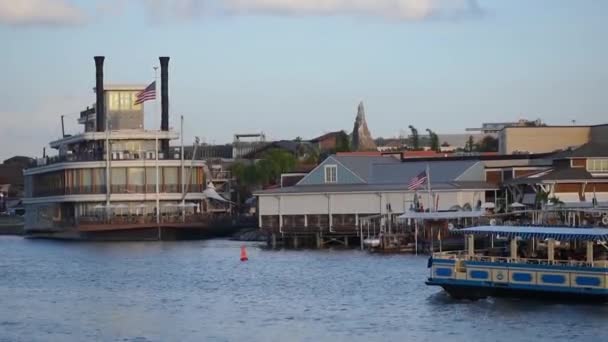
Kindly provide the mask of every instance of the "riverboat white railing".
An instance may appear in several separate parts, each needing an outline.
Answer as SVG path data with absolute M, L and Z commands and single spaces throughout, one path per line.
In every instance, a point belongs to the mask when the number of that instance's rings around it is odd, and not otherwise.
M 516 258 L 484 255 L 485 250 L 475 250 L 475 255 L 469 256 L 467 251 L 453 251 L 433 253 L 433 259 L 438 259 L 457 260 L 483 262 L 519 264 L 564 266 L 579 267 L 608 267 L 608 260 L 595 260 L 592 262 L 577 260 L 552 260 L 533 258 Z

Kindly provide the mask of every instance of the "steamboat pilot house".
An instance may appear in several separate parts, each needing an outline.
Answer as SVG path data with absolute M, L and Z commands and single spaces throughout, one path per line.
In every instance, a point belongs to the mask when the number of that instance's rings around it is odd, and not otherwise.
M 183 156 L 178 148 L 169 148 L 169 141 L 179 139 L 179 134 L 169 129 L 168 74 L 168 57 L 160 57 L 161 71 L 161 121 L 160 130 L 144 130 L 144 104 L 136 104 L 136 96 L 147 86 L 103 85 L 103 57 L 95 57 L 96 71 L 96 102 L 94 106 L 81 112 L 78 122 L 84 126 L 83 133 L 66 136 L 51 142 L 50 146 L 58 151 L 57 156 L 38 158 L 36 165 L 24 171 L 26 192 L 24 202 L 26 209 L 25 232 L 31 236 L 94 239 L 169 239 L 185 229 L 200 226 L 203 216 L 200 212 L 204 205 L 205 163 L 189 155 Z

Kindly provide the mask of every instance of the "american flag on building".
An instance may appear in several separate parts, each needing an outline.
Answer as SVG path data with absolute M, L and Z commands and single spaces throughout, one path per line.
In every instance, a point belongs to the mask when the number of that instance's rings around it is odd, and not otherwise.
M 149 85 L 142 91 L 136 95 L 136 99 L 134 103 L 136 105 L 138 105 L 146 101 L 150 100 L 154 100 L 156 97 L 156 82 L 154 81 Z
M 426 182 L 428 178 L 426 171 L 424 171 L 419 174 L 410 180 L 408 184 L 408 190 L 414 190 L 418 188 Z

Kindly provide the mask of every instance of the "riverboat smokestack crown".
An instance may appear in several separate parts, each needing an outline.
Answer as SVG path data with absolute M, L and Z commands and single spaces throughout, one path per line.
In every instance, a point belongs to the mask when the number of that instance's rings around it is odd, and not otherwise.
M 101 132 L 105 131 L 105 114 L 104 91 L 104 86 L 103 65 L 105 57 L 103 56 L 96 56 L 94 57 L 96 69 L 96 127 L 96 131 Z
M 169 94 L 168 85 L 168 71 L 169 57 L 159 57 L 160 62 L 161 74 L 161 131 L 169 131 Z

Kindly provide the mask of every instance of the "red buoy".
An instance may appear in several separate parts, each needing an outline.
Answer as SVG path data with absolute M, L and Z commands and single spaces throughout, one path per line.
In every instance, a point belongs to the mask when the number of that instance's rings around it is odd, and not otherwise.
M 241 247 L 241 251 L 240 260 L 244 262 L 244 261 L 248 261 L 248 258 L 246 249 L 245 245 L 242 245 Z

